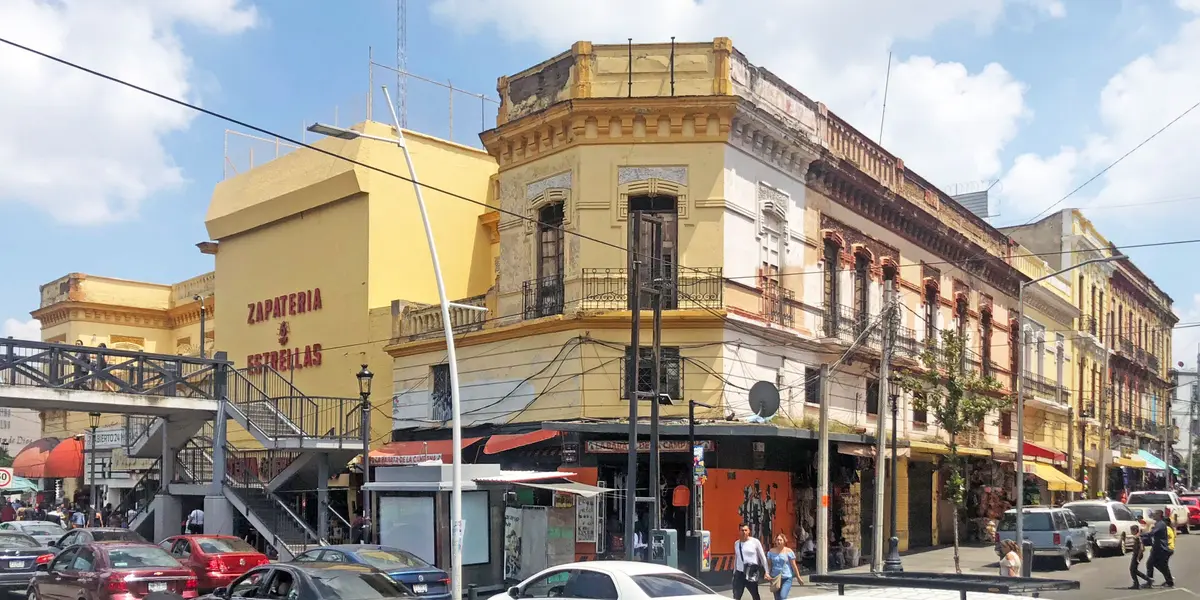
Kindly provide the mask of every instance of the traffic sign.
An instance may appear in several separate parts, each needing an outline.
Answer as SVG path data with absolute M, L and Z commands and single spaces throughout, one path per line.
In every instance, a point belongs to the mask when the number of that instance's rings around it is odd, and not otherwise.
M 0 468 L 0 488 L 6 488 L 10 486 L 13 480 L 13 472 L 11 468 Z

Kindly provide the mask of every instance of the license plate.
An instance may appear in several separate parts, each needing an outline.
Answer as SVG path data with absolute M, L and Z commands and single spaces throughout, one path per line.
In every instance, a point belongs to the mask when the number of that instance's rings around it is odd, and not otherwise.
M 415 593 L 422 594 L 427 593 L 428 589 L 428 585 L 423 583 L 414 584 L 413 588 Z
M 164 582 L 151 582 L 147 585 L 150 592 L 162 592 L 167 590 L 167 584 Z
M 9 561 L 7 566 L 11 569 L 17 569 L 24 568 L 26 564 L 25 561 Z

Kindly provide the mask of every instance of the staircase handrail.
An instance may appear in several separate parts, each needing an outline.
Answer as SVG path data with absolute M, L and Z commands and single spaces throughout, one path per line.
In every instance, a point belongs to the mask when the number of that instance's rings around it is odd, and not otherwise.
M 129 491 L 124 494 L 116 510 L 122 515 L 127 514 L 130 509 L 135 509 L 134 517 L 128 521 L 131 523 L 144 512 L 148 510 L 154 497 L 162 487 L 161 476 L 162 459 L 158 458 Z M 146 498 L 138 490 L 147 490 L 151 492 Z M 159 483 L 151 488 L 150 481 L 156 481 Z M 152 479 L 151 475 L 157 475 L 159 479 Z
M 278 419 L 295 430 L 302 435 L 306 435 L 300 426 L 295 424 L 290 417 L 278 409 L 278 399 L 270 395 L 253 382 L 246 369 L 231 370 L 237 380 L 247 385 L 247 391 L 255 391 L 260 395 L 260 399 L 237 399 L 235 394 L 229 391 L 238 389 L 236 383 L 232 382 L 226 393 L 226 399 L 232 406 L 248 406 L 256 402 L 261 402 L 270 406 Z M 279 436 L 277 431 L 274 436 L 269 434 L 260 425 L 254 424 L 268 437 L 274 438 Z M 247 410 L 242 411 L 248 422 L 251 416 Z
M 327 541 L 322 539 L 308 524 L 305 520 L 296 515 L 286 503 L 273 492 L 269 490 L 268 482 L 263 482 L 256 476 L 252 478 L 247 478 L 243 481 L 234 478 L 230 473 L 226 472 L 226 482 L 236 489 L 239 484 L 259 490 L 267 497 L 274 501 L 277 507 L 282 509 L 293 521 L 301 527 L 307 537 L 311 537 L 319 546 L 328 545 Z M 226 447 L 226 455 L 233 455 L 243 452 L 227 442 Z M 286 546 L 286 541 L 280 539 L 277 533 L 273 533 L 276 541 L 283 541 Z

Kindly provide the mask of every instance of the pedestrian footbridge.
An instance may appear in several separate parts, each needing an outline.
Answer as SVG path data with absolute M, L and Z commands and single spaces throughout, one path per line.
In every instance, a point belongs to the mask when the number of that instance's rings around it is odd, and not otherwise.
M 130 457 L 155 459 L 154 465 L 123 497 L 119 511 L 137 513 L 131 526 L 153 540 L 178 531 L 182 517 L 180 496 L 204 495 L 206 533 L 233 533 L 233 510 L 241 513 L 283 558 L 328 541 L 331 524 L 348 526 L 346 517 L 329 509 L 327 484 L 361 451 L 361 401 L 356 398 L 318 397 L 304 394 L 285 377 L 269 367 L 236 370 L 222 352 L 210 359 L 20 340 L 0 338 L 0 406 L 24 408 L 126 414 L 126 451 Z M 228 442 L 230 421 L 250 434 L 256 443 L 241 448 Z M 301 490 L 317 490 L 317 515 L 303 515 L 305 503 L 296 501 Z

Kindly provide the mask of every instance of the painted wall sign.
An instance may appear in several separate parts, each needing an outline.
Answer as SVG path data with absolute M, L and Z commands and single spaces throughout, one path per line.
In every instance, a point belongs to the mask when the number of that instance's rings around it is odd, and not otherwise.
M 248 313 L 247 324 L 253 324 L 314 311 L 321 310 L 323 306 L 320 287 L 308 290 L 294 292 L 247 304 Z
M 300 370 L 301 369 L 320 366 L 322 362 L 322 344 L 312 344 L 299 347 L 247 355 L 247 365 L 251 373 L 259 372 L 262 366 L 267 365 L 278 371 Z
M 585 451 L 589 453 L 607 454 L 628 452 L 628 442 L 622 441 L 598 440 L 586 441 Z M 659 452 L 682 452 L 691 453 L 692 451 L 686 440 L 659 440 Z M 697 441 L 697 446 L 701 446 L 708 451 L 715 451 L 715 445 L 712 441 Z M 650 449 L 649 441 L 638 441 L 638 453 L 648 453 Z

